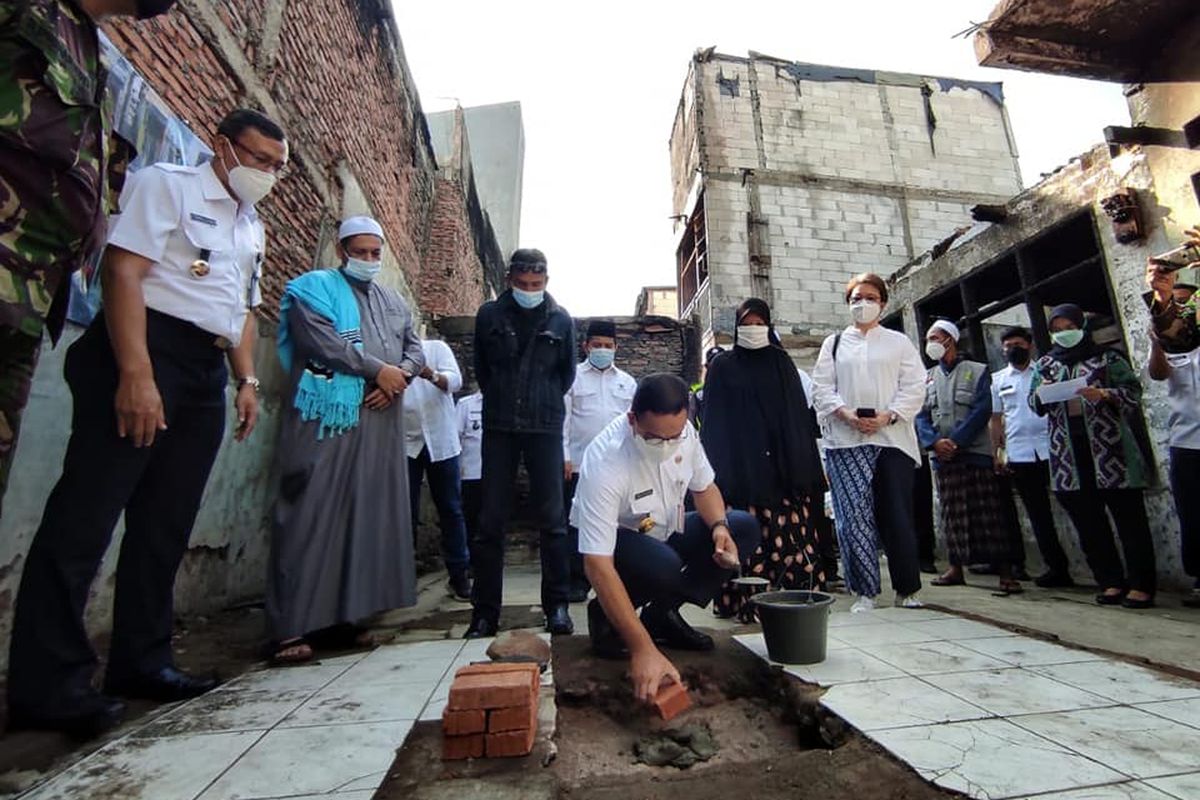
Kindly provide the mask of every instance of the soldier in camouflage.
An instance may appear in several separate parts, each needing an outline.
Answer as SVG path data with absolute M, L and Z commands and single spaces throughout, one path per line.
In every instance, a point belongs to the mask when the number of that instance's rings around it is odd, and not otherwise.
M 0 0 L 0 499 L 6 487 L 22 411 L 27 401 L 44 329 L 56 343 L 65 320 L 71 275 L 103 241 L 111 127 L 104 101 L 107 75 L 100 61 L 97 23 L 114 16 L 150 17 L 168 11 L 175 0 Z

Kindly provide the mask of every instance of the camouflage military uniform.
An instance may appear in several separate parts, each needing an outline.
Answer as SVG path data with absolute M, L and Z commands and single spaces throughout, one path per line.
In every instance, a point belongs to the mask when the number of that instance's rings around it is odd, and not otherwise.
M 106 74 L 100 62 L 97 25 L 70 0 L 0 0 L 0 497 L 5 488 L 22 410 L 26 404 L 44 327 L 56 341 L 65 318 L 71 273 L 104 241 L 105 147 L 109 125 L 103 102 Z

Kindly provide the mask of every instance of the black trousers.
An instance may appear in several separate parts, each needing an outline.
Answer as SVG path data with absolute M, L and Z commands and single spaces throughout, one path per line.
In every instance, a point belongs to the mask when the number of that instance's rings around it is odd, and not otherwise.
M 1055 495 L 1068 514 L 1078 533 L 1081 545 L 1094 578 L 1101 589 L 1126 588 L 1154 594 L 1156 590 L 1156 569 L 1153 542 L 1146 514 L 1142 489 L 1099 489 L 1095 481 L 1093 461 L 1087 439 L 1072 435 L 1072 442 L 1080 478 L 1080 489 L 1076 491 L 1056 491 Z M 1113 528 L 1109 521 L 1109 513 L 1121 540 L 1125 559 L 1124 569 L 1115 545 Z
M 935 560 L 935 545 L 936 541 L 933 512 L 932 470 L 928 455 L 923 454 L 922 466 L 915 472 L 913 479 L 914 487 L 912 502 L 914 525 L 919 563 L 927 563 L 932 564 Z
M 116 575 L 113 627 L 107 674 L 118 680 L 148 673 L 172 664 L 173 589 L 176 571 L 185 551 L 212 465 L 224 435 L 226 371 L 223 353 L 214 345 L 214 336 L 178 319 L 147 311 L 147 336 L 156 384 L 164 404 L 167 430 L 158 432 L 152 447 L 137 448 L 117 434 L 114 403 L 119 374 L 102 315 L 67 353 L 64 374 L 73 396 L 72 430 L 60 478 L 50 494 L 24 568 L 13 625 L 8 678 L 9 706 L 35 710 L 89 689 L 97 661 L 82 620 L 90 587 L 122 513 L 126 518 Z
M 913 523 L 913 483 L 916 473 L 912 459 L 897 447 L 882 447 L 878 456 L 873 484 L 877 530 L 880 541 L 886 554 L 890 578 L 895 592 L 901 595 L 915 594 L 921 587 L 917 537 Z
M 542 573 L 541 598 L 544 609 L 569 602 L 569 554 L 563 511 L 563 459 L 561 435 L 557 433 L 516 433 L 485 431 L 482 446 L 482 471 L 483 507 L 476 539 L 471 542 L 470 551 L 472 570 L 474 575 L 473 606 L 476 617 L 498 621 L 502 602 L 504 543 L 506 528 L 512 516 L 518 467 L 523 459 L 530 484 L 529 504 L 540 533 L 540 553 Z
M 574 473 L 570 479 L 564 482 L 564 515 L 567 520 L 568 546 L 570 565 L 570 585 L 584 587 L 589 586 L 583 567 L 583 558 L 579 551 L 579 530 L 569 524 L 570 511 L 579 481 L 579 473 Z
M 461 489 L 462 509 L 467 535 L 468 542 L 477 541 L 483 499 L 481 479 L 462 479 L 460 485 Z
M 1170 452 L 1170 481 L 1180 525 L 1183 569 L 1186 573 L 1197 580 L 1200 587 L 1200 449 L 1190 449 L 1171 447 Z
M 1049 489 L 1049 463 L 1041 460 L 1028 463 L 1009 463 L 1011 481 L 1025 508 L 1044 563 L 1049 572 L 1064 576 L 1069 575 L 1069 559 L 1058 538 L 1052 511 Z M 1014 527 L 1019 537 L 1020 529 L 1019 524 Z
M 635 608 L 651 603 L 664 608 L 677 608 L 686 601 L 702 607 L 711 601 L 722 585 L 733 576 L 734 571 L 719 567 L 712 559 L 714 547 L 710 530 L 696 511 L 686 515 L 684 530 L 674 534 L 665 542 L 634 531 L 618 529 L 614 564 Z M 730 510 L 727 514 L 731 534 L 743 559 L 757 547 L 761 536 L 756 519 L 747 512 Z

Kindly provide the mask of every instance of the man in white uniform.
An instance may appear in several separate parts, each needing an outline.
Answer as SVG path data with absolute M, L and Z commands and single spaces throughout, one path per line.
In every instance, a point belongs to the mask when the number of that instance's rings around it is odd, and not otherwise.
M 255 209 L 286 165 L 288 150 L 283 130 L 266 116 L 248 109 L 230 113 L 216 130 L 213 161 L 197 168 L 158 164 L 133 173 L 124 191 L 103 262 L 104 310 L 67 354 L 64 372 L 74 398 L 72 429 L 61 477 L 51 493 L 25 565 L 13 628 L 8 686 L 10 719 L 19 726 L 63 729 L 81 735 L 94 734 L 119 722 L 123 705 L 91 688 L 96 660 L 82 618 L 90 586 L 122 512 L 126 528 L 116 575 L 114 618 L 105 685 L 105 693 L 173 702 L 213 689 L 216 680 L 189 676 L 174 667 L 171 647 L 173 585 L 225 427 L 226 359 L 236 382 L 237 440 L 244 440 L 254 428 L 258 407 L 253 351 L 257 334 L 253 308 L 260 304 L 259 283 L 266 241 Z
M 705 607 L 725 581 L 734 575 L 742 552 L 750 552 L 760 537 L 757 522 L 748 512 L 728 512 L 695 429 L 688 423 L 689 389 L 681 379 L 671 374 L 657 374 L 641 379 L 627 415 L 614 419 L 592 442 L 584 456 L 570 521 L 578 528 L 585 569 L 597 596 L 588 606 L 589 630 L 594 651 L 601 657 L 629 657 L 635 693 L 640 700 L 651 701 L 664 681 L 680 682 L 679 672 L 659 650 L 658 645 L 691 650 L 712 650 L 712 638 L 688 626 L 678 611 L 684 601 Z M 684 514 L 683 503 L 687 491 L 693 495 L 697 512 Z
M 564 506 L 568 513 L 578 484 L 579 471 L 585 449 L 613 418 L 628 412 L 637 383 L 629 374 L 613 365 L 617 349 L 615 324 L 609 320 L 597 319 L 589 322 L 583 349 L 587 359 L 577 365 L 576 377 L 572 387 L 564 397 L 565 411 L 563 434 L 565 493 Z M 590 588 L 583 570 L 583 561 L 578 549 L 578 529 L 569 525 L 568 530 L 571 565 L 570 602 L 584 602 Z
M 431 495 L 439 516 L 442 556 L 448 572 L 450 594 L 461 600 L 470 600 L 469 560 L 466 529 L 461 501 L 459 456 L 461 452 L 453 394 L 462 388 L 462 375 L 453 353 L 445 341 L 421 340 L 426 362 L 417 380 L 412 382 L 403 396 L 404 427 L 414 538 L 414 547 L 419 518 L 422 477 L 427 477 Z
M 473 540 L 478 530 L 480 513 L 482 508 L 482 450 L 483 430 L 482 426 L 483 404 L 482 392 L 476 391 L 459 399 L 456 405 L 457 429 L 461 447 L 460 466 L 462 508 L 469 541 Z

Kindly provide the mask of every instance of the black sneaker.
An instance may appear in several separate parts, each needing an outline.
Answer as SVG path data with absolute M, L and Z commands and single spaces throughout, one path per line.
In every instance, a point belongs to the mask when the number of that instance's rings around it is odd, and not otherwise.
M 449 578 L 448 585 L 448 592 L 454 599 L 470 603 L 472 591 L 472 584 L 470 579 L 467 574 L 463 573 L 458 575 L 453 575 Z
M 1035 585 L 1042 588 L 1061 588 L 1074 587 L 1075 583 L 1070 575 L 1052 571 L 1048 571 L 1034 579 Z
M 26 730 L 45 730 L 58 731 L 80 741 L 94 738 L 116 727 L 122 722 L 126 708 L 121 701 L 90 690 L 60 703 L 39 708 L 24 708 L 10 705 L 8 721 L 9 731 Z
M 698 651 L 712 651 L 715 646 L 712 637 L 695 630 L 680 615 L 678 608 L 664 610 L 651 603 L 642 609 L 641 620 L 648 633 L 657 644 L 678 649 Z

